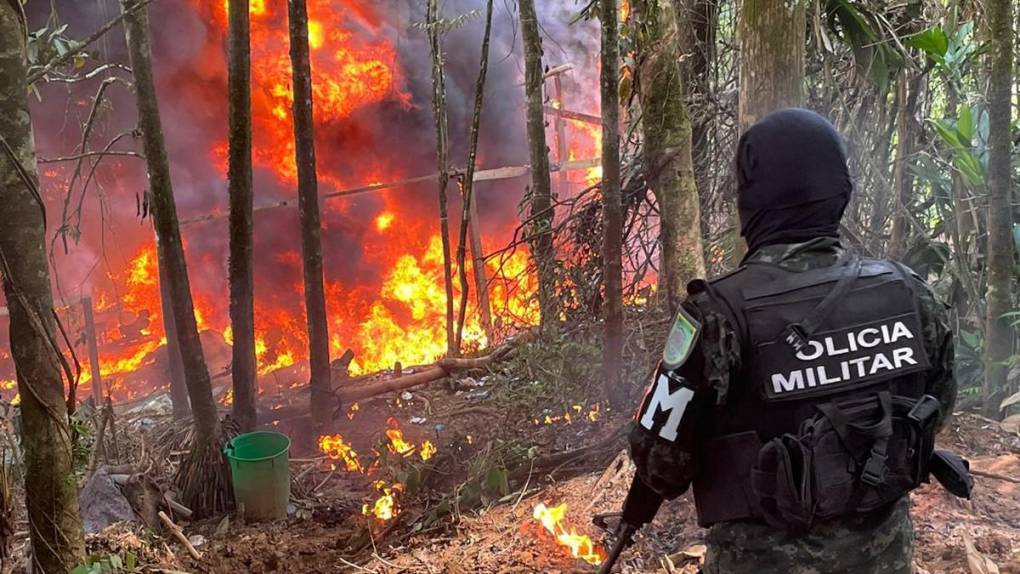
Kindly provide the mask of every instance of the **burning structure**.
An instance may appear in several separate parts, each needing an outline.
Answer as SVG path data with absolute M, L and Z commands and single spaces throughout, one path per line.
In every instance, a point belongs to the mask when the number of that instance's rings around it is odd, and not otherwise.
M 446 353 L 442 259 L 433 182 L 435 144 L 430 124 L 428 48 L 414 25 L 425 17 L 421 3 L 393 0 L 369 5 L 347 0 L 315 0 L 308 3 L 319 174 L 323 195 L 323 244 L 331 354 L 338 357 L 348 347 L 356 353 L 349 369 L 355 373 L 431 361 Z M 73 331 L 85 332 L 79 301 L 91 294 L 99 368 L 108 393 L 120 401 L 166 385 L 168 364 L 154 235 L 147 219 L 145 166 L 134 155 L 134 122 L 122 47 L 110 36 L 95 53 L 99 77 L 109 78 L 97 94 L 90 82 L 43 85 L 35 114 L 43 193 L 51 213 L 62 214 L 61 224 L 50 229 L 56 288 Z M 228 369 L 231 335 L 226 292 L 226 131 L 225 66 L 226 2 L 184 1 L 151 6 L 157 80 L 198 321 L 212 372 Z M 303 313 L 297 215 L 292 204 L 296 177 L 290 113 L 291 95 L 285 5 L 251 0 L 252 65 L 256 210 L 255 246 L 256 350 L 261 389 L 304 383 L 307 345 Z M 482 249 L 492 255 L 511 239 L 527 168 L 520 70 L 513 59 L 493 60 L 489 91 L 501 95 L 488 101 L 482 121 L 479 169 L 493 168 L 477 187 Z M 596 27 L 579 24 L 553 32 L 561 58 L 575 65 L 549 77 L 550 139 L 558 143 L 552 159 L 585 166 L 558 176 L 558 192 L 567 196 L 590 182 L 598 153 L 598 129 L 580 113 L 570 120 L 555 113 L 566 106 L 594 113 Z M 529 274 L 526 248 L 484 261 L 496 333 L 485 333 L 473 297 L 464 326 L 464 345 L 479 347 L 490 337 L 536 321 L 535 279 Z M 466 27 L 450 31 L 446 39 L 452 158 L 464 158 L 478 29 Z M 61 18 L 89 30 L 110 19 L 115 5 L 57 2 Z M 519 51 L 511 13 L 498 14 L 492 54 Z M 13 369 L 4 340 L 0 342 L 0 390 L 13 389 Z M 114 140 L 113 155 L 65 160 Z M 463 0 L 448 8 L 453 14 L 470 12 L 478 2 Z M 86 391 L 94 377 L 83 359 L 80 382 Z M 92 139 L 81 143 L 71 126 L 86 125 Z M 86 357 L 85 335 L 77 340 L 79 356 Z M 550 14 L 549 22 L 569 22 L 569 18 Z M 88 179 L 76 174 L 91 169 Z

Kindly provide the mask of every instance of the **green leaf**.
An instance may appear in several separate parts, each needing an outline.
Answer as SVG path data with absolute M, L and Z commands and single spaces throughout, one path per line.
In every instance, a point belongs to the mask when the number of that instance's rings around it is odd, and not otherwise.
M 943 61 L 949 46 L 949 40 L 944 30 L 939 26 L 935 26 L 924 31 L 907 38 L 906 43 L 910 46 L 923 52 L 933 60 L 939 63 Z
M 951 147 L 955 150 L 960 150 L 964 148 L 959 138 L 959 135 L 956 129 L 945 120 L 934 120 L 933 124 L 940 137 Z
M 964 103 L 959 103 L 958 110 L 957 129 L 964 142 L 969 146 L 974 136 L 974 127 L 973 118 L 970 107 Z
M 88 565 L 79 565 L 70 571 L 69 574 L 89 574 L 92 572 L 92 568 Z

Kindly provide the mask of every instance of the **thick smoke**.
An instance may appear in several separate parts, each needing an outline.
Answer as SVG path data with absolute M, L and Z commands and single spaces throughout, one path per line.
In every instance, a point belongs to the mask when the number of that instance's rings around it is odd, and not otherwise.
M 425 34 L 414 25 L 424 20 L 423 0 L 386 0 L 351 12 L 344 26 L 355 43 L 386 41 L 395 46 L 397 75 L 395 93 L 379 102 L 355 109 L 347 118 L 315 126 L 321 192 L 433 173 L 436 169 L 429 52 Z M 227 209 L 227 188 L 222 150 L 213 149 L 225 140 L 227 111 L 224 33 L 211 19 L 211 9 L 186 0 L 158 0 L 150 6 L 156 79 L 179 216 L 183 219 Z M 421 240 L 438 232 L 438 210 L 434 183 L 426 183 L 322 203 L 323 243 L 327 280 L 333 287 L 332 322 L 356 321 L 376 297 L 384 274 L 393 263 L 393 250 L 422 250 Z M 80 236 L 65 252 L 59 239 L 53 252 L 60 292 L 69 297 L 94 289 L 118 296 L 117 276 L 153 238 L 151 223 L 140 218 L 139 206 L 147 185 L 143 163 L 133 157 L 105 160 L 82 202 Z M 524 119 L 523 69 L 516 3 L 511 0 L 497 0 L 479 155 L 480 169 L 528 163 Z M 303 323 L 297 209 L 281 208 L 257 213 L 255 235 L 257 307 L 290 310 L 295 320 Z M 570 108 L 597 114 L 598 27 L 594 22 L 569 23 L 581 6 L 562 2 L 540 2 L 547 66 L 572 63 L 576 69 L 562 77 Z M 479 14 L 445 37 L 451 164 L 464 165 L 484 17 L 483 0 L 450 0 L 443 3 L 443 16 L 451 17 L 477 9 Z M 98 81 L 74 84 L 52 83 L 44 86 L 33 109 L 39 157 L 50 158 L 74 154 Z M 227 324 L 227 228 L 225 219 L 183 226 L 192 286 L 200 308 L 205 307 L 220 329 Z M 524 178 L 478 184 L 477 193 L 485 239 L 490 248 L 505 242 L 518 222 L 517 206 L 528 180 Z M 108 99 L 89 144 L 92 150 L 136 125 L 133 95 L 120 83 L 107 90 Z M 69 35 L 82 38 L 114 16 L 120 8 L 114 0 L 87 2 L 60 0 L 54 3 L 61 22 L 69 24 Z M 63 208 L 72 163 L 40 165 L 53 236 Z M 295 188 L 264 166 L 255 165 L 256 205 L 295 198 Z M 127 65 L 123 32 L 118 26 L 97 44 L 95 53 L 103 63 Z M 400 234 L 380 235 L 373 221 L 384 208 L 396 212 Z M 48 2 L 29 2 L 30 29 L 43 26 L 49 14 Z M 459 207 L 455 185 L 450 188 L 451 235 L 455 238 Z M 139 149 L 129 144 L 118 149 Z

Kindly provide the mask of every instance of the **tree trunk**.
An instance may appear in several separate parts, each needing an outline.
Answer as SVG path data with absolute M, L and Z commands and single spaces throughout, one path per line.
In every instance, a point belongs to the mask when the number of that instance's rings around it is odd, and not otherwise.
M 706 275 L 701 237 L 700 204 L 694 173 L 692 154 L 692 128 L 684 93 L 684 84 L 680 63 L 675 13 L 666 0 L 635 0 L 632 5 L 635 17 L 638 61 L 638 83 L 642 114 L 643 148 L 646 178 L 658 201 L 660 214 L 660 290 L 666 297 L 670 311 L 675 312 L 684 297 L 686 281 Z
M 0 250 L 0 268 L 10 321 L 9 340 L 17 374 L 17 386 L 21 398 L 22 442 L 24 453 L 25 495 L 33 559 L 33 572 L 67 572 L 83 561 L 85 552 L 76 483 L 73 479 L 71 438 L 56 345 L 53 305 L 45 244 L 46 222 L 38 182 L 31 118 L 29 114 L 24 14 L 19 9 L 20 3 L 0 2 L 0 175 Z
M 893 225 L 887 251 L 890 258 L 899 259 L 905 254 L 909 243 L 908 239 L 909 223 L 907 216 L 910 210 L 913 191 L 913 178 L 909 169 L 909 162 L 914 152 L 914 142 L 916 135 L 914 116 L 920 85 L 920 78 L 917 74 L 912 75 L 906 70 L 902 70 L 899 81 L 898 96 L 899 103 L 896 120 L 897 142 L 893 176 L 894 197 L 893 202 Z
M 157 263 L 160 291 L 160 298 L 165 337 L 167 341 L 166 346 L 168 366 L 168 374 L 170 381 L 170 392 L 173 415 L 176 420 L 184 419 L 190 412 L 188 390 L 184 375 L 184 369 L 177 329 L 174 321 L 172 303 L 173 299 L 169 289 L 169 281 L 166 276 L 167 267 L 165 249 L 157 237 Z
M 162 248 L 165 259 L 165 275 L 184 368 L 184 373 L 198 437 L 214 437 L 217 433 L 218 420 L 209 377 L 198 332 L 177 215 L 151 64 L 149 37 L 148 7 L 143 7 L 129 13 L 124 19 L 130 63 L 134 74 L 139 127 L 142 132 L 143 147 L 148 166 L 151 210 L 159 244 Z M 127 13 L 138 0 L 122 0 L 122 11 Z
M 304 287 L 309 344 L 311 413 L 316 426 L 322 430 L 330 421 L 332 412 L 338 406 L 331 392 L 329 362 L 329 344 L 325 302 L 321 240 L 321 229 L 317 185 L 313 114 L 312 87 L 308 39 L 308 18 L 305 0 L 289 0 L 290 54 L 293 73 L 293 115 L 298 186 L 298 202 L 304 275 Z
M 427 9 L 427 26 L 432 62 L 432 82 L 433 92 L 432 96 L 433 112 L 437 136 L 437 159 L 439 175 L 438 197 L 439 205 L 441 244 L 443 251 L 444 282 L 446 305 L 446 318 L 447 350 L 449 356 L 457 356 L 459 349 L 453 324 L 454 318 L 452 287 L 452 268 L 450 254 L 447 189 L 449 180 L 448 147 L 448 126 L 445 83 L 445 75 L 442 48 L 442 34 L 438 0 L 428 0 Z
M 531 238 L 530 244 L 538 272 L 541 321 L 543 329 L 554 327 L 558 320 L 558 308 L 555 290 L 555 256 L 552 233 L 554 215 L 552 203 L 550 171 L 543 105 L 543 92 L 544 78 L 542 63 L 543 50 L 534 0 L 519 0 L 520 20 L 525 61 L 525 86 L 527 102 L 526 120 L 531 172 L 531 225 L 528 233 Z
M 744 0 L 740 8 L 738 27 L 738 35 L 740 70 L 739 75 L 738 121 L 741 134 L 769 112 L 783 108 L 802 105 L 805 61 L 805 38 L 806 28 L 804 0 L 777 1 L 773 0 Z
M 178 341 L 193 418 L 194 430 L 187 457 L 179 467 L 176 479 L 183 503 L 194 511 L 197 517 L 204 517 L 227 508 L 230 487 L 228 470 L 221 450 L 223 440 L 195 316 L 160 117 L 151 63 L 148 11 L 147 7 L 131 10 L 140 0 L 121 0 L 130 64 L 134 75 L 138 118 L 149 175 L 151 212 L 157 236 L 157 242 Z
M 1011 97 L 1013 54 L 1011 0 L 990 0 L 987 4 L 990 45 L 990 70 L 988 101 L 989 110 L 988 207 L 988 235 L 987 326 L 985 332 L 985 364 L 986 374 L 983 390 L 985 415 L 995 418 L 1001 416 L 999 405 L 1006 392 L 1008 367 L 1005 363 L 1012 352 L 1012 329 L 1009 321 L 1004 315 L 1013 309 L 1011 287 L 1015 260 L 1012 233 L 1010 152 L 1011 148 Z
M 602 155 L 603 177 L 601 185 L 603 200 L 603 244 L 602 248 L 605 301 L 604 305 L 605 313 L 603 359 L 603 378 L 606 395 L 612 407 L 617 408 L 622 405 L 625 395 L 621 382 L 623 343 L 622 261 L 623 213 L 621 190 L 619 129 L 619 62 L 618 9 L 616 0 L 601 0 L 601 23 L 602 33 L 600 85 L 602 126 Z
M 690 87 L 686 94 L 689 112 L 694 110 L 692 128 L 692 151 L 695 179 L 699 193 L 706 193 L 710 185 L 710 174 L 715 161 L 710 152 L 711 146 L 710 136 L 715 114 L 710 114 L 707 105 L 711 94 L 710 73 L 715 57 L 716 27 L 719 0 L 674 0 L 676 20 L 679 30 L 679 44 L 678 53 L 687 57 L 680 58 L 682 77 L 687 80 L 686 85 Z
M 230 314 L 233 343 L 232 348 L 233 416 L 242 432 L 249 432 L 255 429 L 257 423 L 256 404 L 257 400 L 253 281 L 253 237 L 252 134 L 250 64 L 249 3 L 245 2 L 230 2 L 228 6 L 229 16 L 228 81 L 229 150 L 228 169 L 230 208 L 230 254 L 229 258 Z
M 739 64 L 738 127 L 741 134 L 768 113 L 782 108 L 801 106 L 803 102 L 806 21 L 804 0 L 743 0 L 739 9 L 737 29 Z M 731 265 L 739 262 L 746 251 L 746 245 L 739 238 L 739 222 L 736 212 L 734 198 L 731 202 L 734 231 L 728 243 L 732 246 Z
M 486 20 L 482 43 L 478 77 L 476 83 L 472 120 L 470 128 L 467 164 L 463 187 L 463 199 L 461 223 L 458 242 L 457 261 L 461 290 L 461 296 L 455 348 L 460 349 L 461 345 L 469 291 L 465 265 L 468 224 L 477 226 L 477 217 L 472 218 L 472 214 L 475 209 L 473 194 L 473 184 L 480 131 L 480 123 L 487 72 L 490 40 L 492 24 L 493 0 L 488 0 L 486 4 Z M 491 337 L 491 326 L 489 318 L 487 297 L 482 296 L 486 286 L 484 280 L 477 280 L 479 268 L 475 267 L 476 287 L 479 291 L 479 310 L 486 335 Z M 473 245 L 473 251 L 478 252 L 480 248 Z M 480 263 L 476 257 L 475 266 Z

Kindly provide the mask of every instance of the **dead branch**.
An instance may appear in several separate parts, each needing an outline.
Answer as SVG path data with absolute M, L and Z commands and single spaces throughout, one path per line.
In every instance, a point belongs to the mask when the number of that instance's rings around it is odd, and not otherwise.
M 183 533 L 183 529 L 176 524 L 168 517 L 164 511 L 159 511 L 158 516 L 163 523 L 171 533 L 188 551 L 191 556 L 196 560 L 201 560 L 202 556 Z

